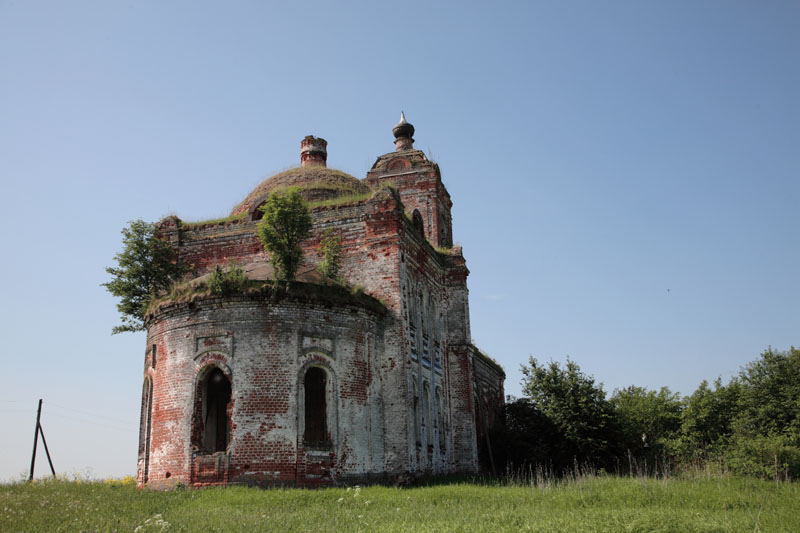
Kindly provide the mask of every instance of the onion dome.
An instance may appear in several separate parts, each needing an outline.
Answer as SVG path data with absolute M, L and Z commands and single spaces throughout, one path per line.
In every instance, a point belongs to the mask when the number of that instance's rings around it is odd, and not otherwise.
M 403 137 L 412 138 L 415 131 L 414 126 L 408 122 L 407 122 L 403 112 L 401 112 L 401 118 L 399 122 L 393 127 L 392 131 L 396 139 Z

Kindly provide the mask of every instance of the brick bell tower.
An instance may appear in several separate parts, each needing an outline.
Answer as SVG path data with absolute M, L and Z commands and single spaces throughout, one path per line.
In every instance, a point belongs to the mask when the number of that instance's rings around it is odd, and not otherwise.
M 392 131 L 395 138 L 395 151 L 380 156 L 367 174 L 366 181 L 372 189 L 388 184 L 393 184 L 399 193 L 407 213 L 416 224 L 421 224 L 425 236 L 435 247 L 452 247 L 452 220 L 451 216 L 452 200 L 442 181 L 439 167 L 436 163 L 429 161 L 423 152 L 413 148 L 415 127 L 401 114 L 400 121 L 393 127 Z

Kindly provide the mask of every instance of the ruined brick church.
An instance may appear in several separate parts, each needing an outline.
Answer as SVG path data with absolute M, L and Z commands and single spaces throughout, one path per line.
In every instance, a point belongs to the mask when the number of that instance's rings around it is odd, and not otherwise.
M 278 298 L 246 293 L 223 296 L 200 293 L 189 299 L 167 299 L 148 315 L 138 463 L 138 486 L 165 487 L 179 483 L 191 486 L 234 484 L 308 486 L 391 480 L 426 473 L 478 472 L 487 429 L 503 399 L 504 370 L 471 343 L 466 263 L 460 246 L 453 246 L 450 197 L 437 165 L 413 147 L 414 127 L 403 118 L 394 127 L 395 151 L 379 156 L 363 180 L 326 166 L 327 141 L 310 135 L 301 141 L 300 166 L 270 177 L 257 186 L 224 220 L 189 224 L 171 215 L 157 224 L 159 236 L 174 245 L 180 262 L 189 268 L 185 283 L 202 282 L 216 266 L 241 265 L 250 280 L 272 279 L 269 257 L 255 233 L 263 204 L 271 193 L 297 187 L 308 203 L 313 222 L 312 235 L 303 242 L 304 260 L 295 284 Z M 342 239 L 341 277 L 349 288 L 332 287 L 318 271 L 322 234 L 329 228 Z

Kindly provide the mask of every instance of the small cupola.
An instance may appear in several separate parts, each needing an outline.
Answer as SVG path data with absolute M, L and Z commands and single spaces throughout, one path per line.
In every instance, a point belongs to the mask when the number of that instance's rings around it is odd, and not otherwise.
M 326 167 L 327 153 L 327 141 L 321 138 L 316 138 L 311 135 L 307 135 L 301 142 L 301 167 L 319 166 Z
M 407 122 L 403 112 L 401 112 L 401 117 L 399 122 L 392 129 L 395 139 L 396 151 L 412 150 L 414 141 L 413 136 L 415 130 L 413 125 Z

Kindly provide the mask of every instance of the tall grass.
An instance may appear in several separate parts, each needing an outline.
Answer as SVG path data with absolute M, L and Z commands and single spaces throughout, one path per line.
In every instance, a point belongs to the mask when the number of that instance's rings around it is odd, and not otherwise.
M 800 531 L 800 514 L 795 510 L 800 499 L 800 485 L 737 478 L 731 476 L 711 478 L 625 477 L 593 474 L 580 469 L 571 477 L 557 479 L 544 470 L 532 469 L 534 483 L 442 481 L 407 489 L 381 486 L 312 490 L 290 489 L 261 490 L 242 487 L 215 488 L 199 490 L 179 489 L 168 492 L 137 491 L 132 484 L 53 481 L 0 485 L 0 529 L 10 531 L 269 531 L 730 531 Z

